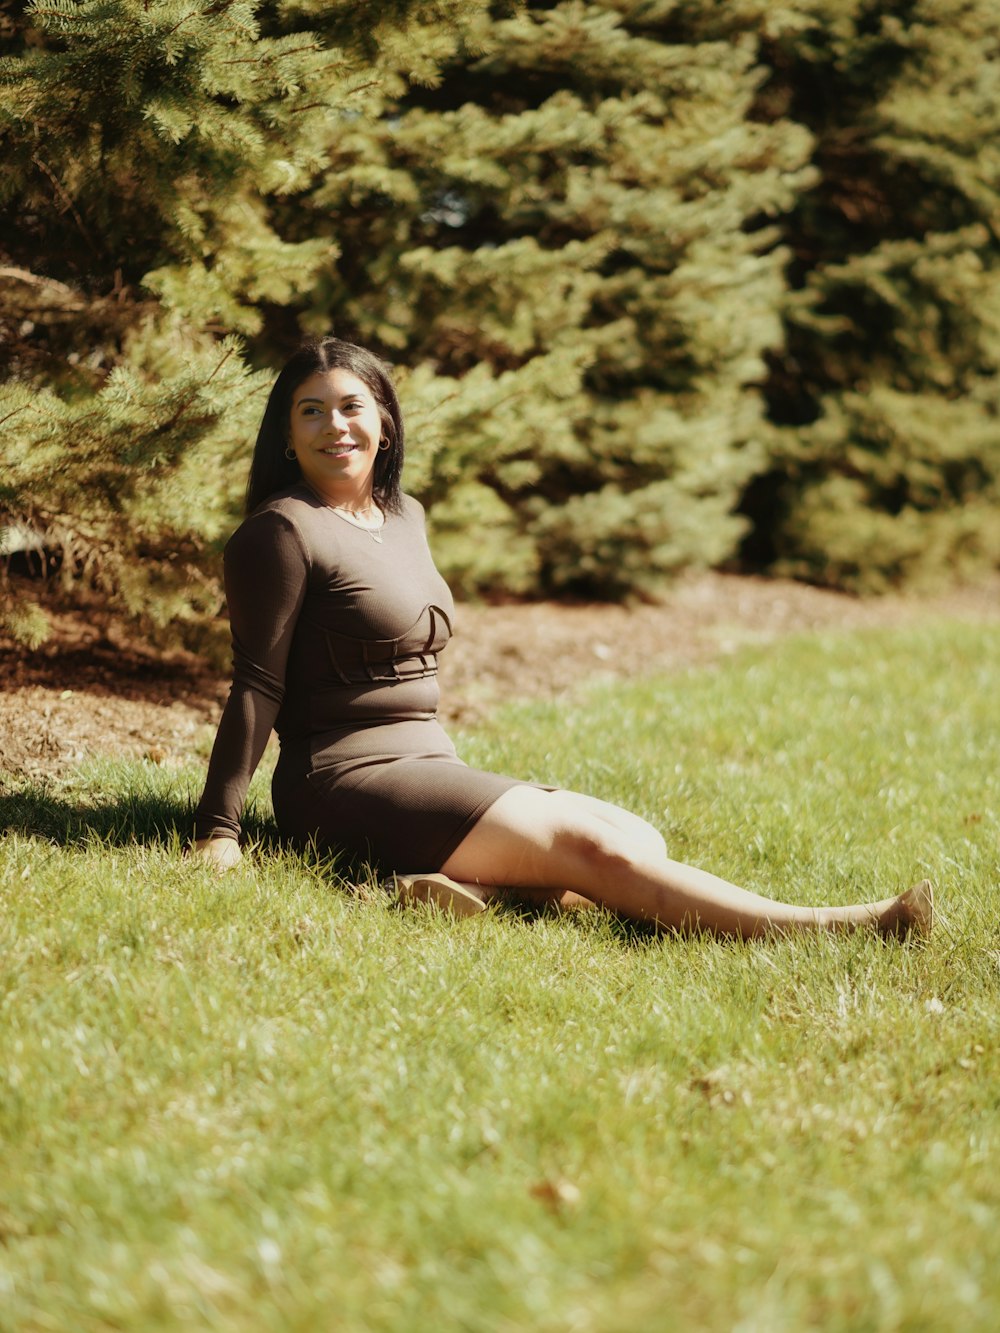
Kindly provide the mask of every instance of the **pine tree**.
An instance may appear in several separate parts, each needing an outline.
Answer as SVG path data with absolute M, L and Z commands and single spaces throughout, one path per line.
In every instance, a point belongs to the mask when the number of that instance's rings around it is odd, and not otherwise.
M 745 483 L 760 464 L 762 357 L 781 337 L 782 257 L 771 220 L 794 203 L 812 141 L 793 124 L 766 125 L 750 118 L 760 80 L 752 33 L 705 34 L 716 6 L 570 0 L 527 5 L 506 17 L 480 16 L 436 80 L 407 87 L 393 115 L 358 124 L 353 139 L 341 144 L 339 167 L 308 200 L 296 199 L 284 234 L 307 237 L 336 229 L 339 258 L 301 320 L 310 327 L 335 326 L 420 370 L 403 388 L 420 428 L 413 432 L 417 493 L 429 503 L 436 550 L 447 574 L 465 590 L 650 594 L 676 569 L 719 561 L 732 551 L 745 525 L 733 512 Z M 322 28 L 319 2 L 307 11 Z
M 433 68 L 426 46 L 380 64 L 378 54 L 331 47 L 289 7 L 279 23 L 273 6 L 222 0 L 200 9 L 186 0 L 37 0 L 0 21 L 0 147 L 6 164 L 0 188 L 0 328 L 1 530 L 33 529 L 61 554 L 64 581 L 97 586 L 103 597 L 146 622 L 199 635 L 202 622 L 220 607 L 217 546 L 236 522 L 249 443 L 269 376 L 248 366 L 242 344 L 262 339 L 279 312 L 307 302 L 337 252 L 330 230 L 294 239 L 281 232 L 281 206 L 337 172 L 332 146 L 362 117 L 377 119 L 408 64 Z M 392 5 L 399 41 L 423 16 L 481 12 L 479 0 L 445 5 L 417 1 Z M 13 604 L 7 591 L 8 628 L 35 642 L 45 631 L 39 610 Z
M 781 570 L 827 583 L 864 589 L 975 572 L 1000 562 L 1000 14 L 990 0 L 818 0 L 773 15 L 766 53 L 777 73 L 762 97 L 772 116 L 793 115 L 816 133 L 820 184 L 804 195 L 788 222 L 787 235 L 793 254 L 785 352 L 775 357 L 768 391 L 775 423 L 770 470 L 753 485 L 746 501 L 757 527 L 753 554 Z

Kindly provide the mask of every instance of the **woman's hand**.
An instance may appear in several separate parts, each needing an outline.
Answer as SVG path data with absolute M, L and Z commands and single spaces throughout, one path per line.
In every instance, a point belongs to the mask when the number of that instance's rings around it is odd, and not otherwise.
M 229 837 L 200 838 L 194 841 L 191 850 L 192 857 L 209 862 L 220 872 L 234 868 L 242 859 L 242 853 L 237 839 Z

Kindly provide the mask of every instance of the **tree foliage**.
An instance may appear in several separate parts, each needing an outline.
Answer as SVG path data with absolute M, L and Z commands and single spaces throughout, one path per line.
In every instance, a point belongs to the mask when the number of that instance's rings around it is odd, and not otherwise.
M 774 423 L 770 471 L 754 484 L 747 507 L 756 520 L 757 553 L 786 571 L 832 584 L 865 589 L 995 567 L 1000 555 L 1000 14 L 990 0 L 816 0 L 772 19 L 767 54 L 777 72 L 768 93 L 772 108 L 808 125 L 816 137 L 821 183 L 803 196 L 783 226 L 795 256 L 786 308 L 787 337 L 768 388 Z
M 1000 27 L 988 0 L 744 0 L 510 0 L 281 0 L 37 0 L 0 8 L 0 432 L 0 529 L 37 532 L 60 554 L 66 586 L 98 585 L 114 606 L 195 643 L 219 608 L 218 549 L 237 521 L 250 441 L 274 367 L 304 334 L 332 332 L 367 343 L 396 363 L 412 440 L 406 485 L 426 503 L 443 570 L 465 593 L 652 595 L 675 570 L 729 559 L 746 533 L 746 556 L 827 583 L 871 587 L 936 569 L 997 563 L 998 456 Z M 37 641 L 39 614 L 8 600 L 9 628 Z

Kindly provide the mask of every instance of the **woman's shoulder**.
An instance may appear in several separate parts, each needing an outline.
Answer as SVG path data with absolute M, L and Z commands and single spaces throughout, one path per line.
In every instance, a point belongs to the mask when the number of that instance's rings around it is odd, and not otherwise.
M 402 514 L 404 517 L 423 522 L 425 518 L 425 509 L 421 502 L 411 495 L 407 493 L 402 493 L 400 497 L 402 508 Z
M 297 484 L 274 493 L 254 509 L 246 521 L 264 516 L 295 517 L 304 515 L 324 508 L 323 502 L 304 484 Z
M 315 511 L 322 508 L 321 502 L 304 486 L 295 486 L 275 493 L 264 501 L 246 517 L 227 542 L 227 553 L 249 545 L 257 545 L 263 542 L 292 542 L 301 547 L 308 545 L 309 521 Z

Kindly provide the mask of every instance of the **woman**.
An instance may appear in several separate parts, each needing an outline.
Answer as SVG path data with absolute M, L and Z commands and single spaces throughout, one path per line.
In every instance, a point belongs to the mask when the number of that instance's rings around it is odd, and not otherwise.
M 846 907 L 807 908 L 766 899 L 668 858 L 660 833 L 639 818 L 598 799 L 470 769 L 461 762 L 437 719 L 437 655 L 451 635 L 452 598 L 429 556 L 420 504 L 400 491 L 405 429 L 387 366 L 364 348 L 329 338 L 302 346 L 281 372 L 271 393 L 256 442 L 247 493 L 247 518 L 226 547 L 225 571 L 234 650 L 234 676 L 196 817 L 195 850 L 221 869 L 239 861 L 239 819 L 247 787 L 274 726 L 282 744 L 272 786 L 275 815 L 282 834 L 294 842 L 345 850 L 391 873 L 422 866 L 422 874 L 396 874 L 403 897 L 430 898 L 459 912 L 481 910 L 487 896 L 509 892 L 539 902 L 596 901 L 625 916 L 670 929 L 698 929 L 747 938 L 802 929 L 850 929 L 867 924 L 892 937 L 929 931 L 933 918 L 932 890 L 927 880 L 893 899 Z

